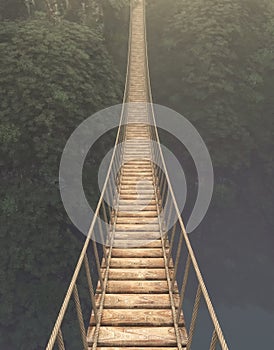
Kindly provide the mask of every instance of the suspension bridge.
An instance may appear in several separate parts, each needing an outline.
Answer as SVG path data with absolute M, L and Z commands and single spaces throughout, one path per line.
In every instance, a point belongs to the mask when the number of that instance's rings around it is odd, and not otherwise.
M 75 318 L 80 328 L 79 349 L 124 350 L 160 350 L 191 349 L 198 314 L 202 299 L 212 324 L 212 334 L 203 349 L 215 350 L 219 347 L 224 350 L 228 348 L 202 276 L 184 225 L 169 178 L 160 143 L 153 109 L 148 65 L 145 18 L 145 0 L 131 1 L 127 75 L 126 80 L 122 112 L 114 149 L 108 171 L 95 214 L 65 297 L 46 348 L 64 350 L 67 343 L 62 331 L 69 304 L 74 302 L 76 310 Z M 196 283 L 196 291 L 190 325 L 186 326 L 183 313 L 183 306 L 190 269 L 194 271 Z M 88 328 L 85 324 L 78 288 L 79 275 L 81 270 L 85 271 L 87 287 L 89 291 L 91 315 Z M 94 286 L 87 250 L 92 246 L 99 282 Z M 96 243 L 92 236 L 98 228 L 103 245 Z M 179 263 L 183 248 L 186 256 L 184 267 Z M 182 286 L 178 287 L 177 280 L 181 273 Z M 103 226 L 100 222 L 101 217 L 107 225 Z M 173 217 L 175 224 L 169 229 Z M 100 253 L 99 244 L 102 250 L 102 257 Z

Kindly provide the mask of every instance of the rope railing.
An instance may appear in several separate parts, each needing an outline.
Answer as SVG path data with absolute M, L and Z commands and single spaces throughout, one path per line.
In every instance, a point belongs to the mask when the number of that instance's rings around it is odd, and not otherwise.
M 128 92 L 128 81 L 130 62 L 130 57 L 131 47 L 130 43 L 131 31 L 131 19 L 130 17 L 128 48 L 128 63 L 127 68 L 123 101 L 118 130 L 112 155 L 106 177 L 96 209 L 83 247 L 78 260 L 72 277 L 57 318 L 46 346 L 46 350 L 52 350 L 56 343 L 59 350 L 65 350 L 65 342 L 62 331 L 62 324 L 70 303 L 73 298 L 76 308 L 82 343 L 84 350 L 88 349 L 86 334 L 84 327 L 83 314 L 77 287 L 77 283 L 81 269 L 85 270 L 86 279 L 90 297 L 90 302 L 97 325 L 100 321 L 99 312 L 101 306 L 96 301 L 92 279 L 90 265 L 87 252 L 92 243 L 94 256 L 96 264 L 96 270 L 99 282 L 98 287 L 100 287 L 102 293 L 104 292 L 106 275 L 102 277 L 98 248 L 98 244 L 95 239 L 95 231 L 98 226 L 99 240 L 102 244 L 103 248 L 103 255 L 107 262 L 106 247 L 110 242 L 109 234 L 111 230 L 112 219 L 115 214 L 115 209 L 117 200 L 119 184 L 117 181 L 119 172 L 122 166 L 123 152 L 123 147 L 118 146 L 123 143 L 125 136 L 126 103 Z M 102 225 L 101 217 L 106 224 Z
M 96 349 L 99 330 L 108 275 L 108 271 L 113 239 L 113 233 L 115 229 L 115 219 L 119 194 L 119 175 L 123 162 L 123 149 L 122 144 L 125 140 L 125 131 L 127 120 L 127 105 L 131 59 L 132 13 L 134 5 L 131 4 L 128 47 L 128 61 L 124 94 L 119 126 L 111 159 L 104 184 L 101 193 L 89 230 L 60 310 L 45 350 L 52 350 L 56 344 L 59 350 L 65 350 L 66 341 L 62 329 L 64 319 L 70 303 L 74 301 L 80 333 L 79 341 L 84 349 L 88 349 L 83 313 L 78 291 L 80 270 L 84 270 L 86 278 L 86 285 L 89 291 L 90 303 L 96 325 L 93 348 Z M 177 330 L 189 278 L 190 267 L 194 268 L 198 284 L 188 336 L 187 350 L 190 350 L 202 297 L 204 300 L 213 325 L 213 332 L 210 345 L 210 350 L 215 350 L 218 343 L 223 350 L 228 350 L 228 348 L 208 293 L 182 219 L 171 184 L 161 147 L 153 108 L 148 63 L 146 38 L 145 9 L 144 5 L 143 21 L 144 20 L 145 72 L 147 88 L 147 105 L 150 128 L 152 143 L 152 163 L 160 165 L 154 167 L 155 186 L 157 187 L 161 204 L 158 208 L 161 220 L 161 230 L 164 247 L 167 239 L 169 239 L 169 253 L 165 256 L 167 267 L 174 256 L 174 274 L 168 277 L 171 298 L 173 297 L 176 281 L 179 273 L 178 269 L 184 245 L 187 249 L 187 255 L 180 295 L 179 306 L 173 308 L 174 324 Z M 97 288 L 95 288 L 92 277 L 90 263 L 87 254 L 89 247 L 93 248 L 96 271 L 98 278 Z M 99 245 L 96 241 L 100 241 L 102 246 L 102 253 L 106 263 L 104 276 L 101 269 Z M 171 229 L 167 230 L 172 219 L 176 218 L 176 222 Z M 101 298 L 96 298 L 95 289 L 101 293 Z M 95 236 L 99 238 L 95 241 Z M 110 249 L 106 250 L 107 245 Z
M 147 85 L 147 93 L 148 107 L 151 135 L 152 141 L 152 161 L 154 164 L 155 178 L 157 182 L 157 186 L 159 195 L 158 199 L 161 204 L 161 219 L 164 227 L 169 227 L 171 220 L 172 213 L 176 216 L 176 222 L 172 228 L 163 232 L 165 241 L 168 237 L 170 240 L 170 245 L 168 257 L 168 264 L 173 255 L 175 256 L 174 273 L 172 279 L 171 277 L 173 292 L 176 281 L 178 277 L 178 269 L 184 243 L 187 250 L 186 264 L 185 264 L 182 287 L 181 286 L 179 305 L 177 309 L 176 322 L 179 322 L 185 295 L 191 265 L 194 269 L 197 281 L 197 289 L 188 335 L 188 343 L 186 349 L 190 350 L 195 330 L 196 322 L 201 301 L 202 296 L 213 325 L 213 331 L 209 350 L 215 350 L 218 344 L 220 345 L 222 350 L 229 350 L 214 309 L 196 258 L 187 233 L 185 227 L 174 193 L 169 176 L 162 150 L 156 122 L 156 118 L 152 102 L 153 102 L 149 71 L 147 48 L 145 5 L 144 8 L 144 17 L 146 67 Z M 179 232 L 177 250 L 174 243 L 176 232 Z
M 90 265 L 87 252 L 90 245 L 92 245 L 97 275 L 99 280 L 98 285 L 103 293 L 105 283 L 102 274 L 98 246 L 102 245 L 104 258 L 107 258 L 106 247 L 109 243 L 109 230 L 111 226 L 111 222 L 116 199 L 118 193 L 115 181 L 116 175 L 121 167 L 122 151 L 118 146 L 123 137 L 122 125 L 120 125 L 112 157 L 106 179 L 88 234 L 81 252 L 68 288 L 62 305 L 45 350 L 52 350 L 56 342 L 60 350 L 65 348 L 65 342 L 63 338 L 61 327 L 69 305 L 72 299 L 74 300 L 83 346 L 87 350 L 86 333 L 84 326 L 83 315 L 77 287 L 78 278 L 81 270 L 85 269 L 86 280 L 90 296 L 90 302 L 96 321 L 98 321 L 98 306 L 95 297 Z M 110 224 L 103 225 L 101 219 L 105 222 Z M 103 244 L 95 242 L 98 241 Z M 97 239 L 95 241 L 95 235 Z

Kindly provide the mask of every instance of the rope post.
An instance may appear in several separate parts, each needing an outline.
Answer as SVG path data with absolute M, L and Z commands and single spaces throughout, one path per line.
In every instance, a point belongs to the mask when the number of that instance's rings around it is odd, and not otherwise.
M 174 243 L 175 235 L 177 224 L 178 223 L 175 223 L 172 229 L 171 235 L 171 239 L 169 249 L 167 260 L 168 262 L 168 266 L 171 258 L 172 252 L 172 251 Z
M 73 293 L 75 304 L 77 315 L 79 323 L 80 331 L 82 339 L 84 350 L 88 350 L 88 345 L 87 341 L 86 334 L 83 317 L 80 301 L 78 291 L 76 283 L 74 286 Z
M 169 225 L 172 215 L 172 211 L 173 207 L 172 205 L 172 201 L 171 199 L 170 206 L 168 216 L 166 222 L 166 226 L 165 231 L 166 229 L 164 241 L 164 246 L 166 246 L 167 238 L 168 240 Z
M 110 205 L 110 199 L 108 189 L 108 188 L 107 186 L 105 193 L 106 193 L 106 197 L 108 206 L 109 216 L 110 220 L 109 218 L 109 221 L 112 225 L 112 213 Z
M 100 244 L 102 244 L 103 254 L 106 261 L 107 257 L 105 245 L 105 241 L 104 236 L 102 224 L 100 217 L 99 215 L 98 217 L 98 222 L 100 237 L 102 243 Z
M 93 310 L 96 323 L 98 323 L 98 318 L 97 309 L 94 292 L 93 284 L 92 282 L 90 269 L 88 259 L 87 254 L 85 254 L 84 261 L 84 263 L 88 285 L 89 290 L 91 299 L 92 307 Z
M 183 237 L 181 233 L 178 246 L 177 251 L 174 270 L 174 275 L 172 281 L 172 292 L 174 289 L 174 287 L 176 279 L 177 271 L 178 271 L 179 259 L 181 254 L 181 250 L 183 239 Z
M 110 187 L 111 199 L 112 199 L 111 201 L 112 203 L 115 196 L 115 192 L 116 188 L 115 180 L 113 172 L 110 173 L 109 181 Z
M 92 242 L 94 250 L 95 257 L 97 268 L 97 270 L 100 282 L 101 288 L 103 288 L 103 281 L 101 271 L 100 261 L 99 258 L 97 246 L 96 242 L 93 239 Z
M 178 308 L 177 321 L 178 323 L 179 321 L 181 312 L 184 299 L 186 287 L 188 279 L 190 267 L 190 261 L 191 263 L 190 255 L 188 254 L 183 280 L 182 286 L 180 294 L 180 299 Z
M 199 308 L 201 297 L 201 287 L 199 283 L 197 290 L 196 296 L 193 309 L 192 317 L 190 326 L 188 342 L 187 345 L 186 350 L 190 350 L 193 338 L 196 322 Z
M 65 347 L 62 333 L 61 329 L 59 329 L 57 335 L 57 341 L 58 349 L 61 350 L 65 350 Z
M 159 179 L 159 188 L 160 192 L 162 198 L 163 196 L 163 187 L 164 177 L 164 173 L 161 169 L 161 171 Z
M 105 205 L 105 201 L 103 201 L 102 204 L 103 212 L 104 220 L 106 224 L 108 223 L 108 219 Z
M 165 198 L 168 194 L 169 193 L 170 193 L 168 190 L 167 181 L 165 177 L 164 179 L 164 183 L 161 195 L 162 199 L 162 203 L 164 206 Z
M 216 350 L 217 341 L 218 339 L 216 330 L 214 329 L 212 336 L 210 347 L 210 350 Z

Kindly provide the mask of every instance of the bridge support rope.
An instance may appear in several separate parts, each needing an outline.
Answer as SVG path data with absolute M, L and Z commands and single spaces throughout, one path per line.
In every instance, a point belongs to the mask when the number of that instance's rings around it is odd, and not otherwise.
M 201 299 L 203 298 L 212 321 L 213 329 L 210 350 L 215 350 L 218 343 L 223 350 L 229 350 L 209 296 L 181 217 L 170 182 L 161 148 L 153 109 L 147 55 L 145 16 L 145 0 L 131 0 L 131 11 L 127 73 L 122 112 L 114 149 L 100 199 L 90 229 L 47 346 L 45 350 L 52 350 L 56 342 L 59 350 L 63 350 L 67 347 L 61 328 L 70 300 L 74 298 L 81 335 L 79 346 L 90 349 L 112 350 L 119 349 L 170 349 L 190 349 L 193 337 Z M 185 324 L 182 309 L 190 268 L 194 270 L 198 285 L 189 332 Z M 82 268 L 86 270 L 87 283 L 92 311 L 88 329 L 85 333 L 83 316 L 77 286 L 78 276 Z M 87 253 L 92 247 L 99 278 L 95 294 Z M 187 251 L 182 287 L 179 291 L 176 280 L 177 276 L 183 269 L 179 267 L 183 248 Z M 99 262 L 98 244 L 92 239 L 97 226 L 103 243 L 103 260 Z M 102 226 L 99 217 L 108 223 L 107 233 Z M 169 230 L 169 223 L 172 217 L 177 218 L 174 226 Z M 105 204 L 104 197 L 110 205 Z

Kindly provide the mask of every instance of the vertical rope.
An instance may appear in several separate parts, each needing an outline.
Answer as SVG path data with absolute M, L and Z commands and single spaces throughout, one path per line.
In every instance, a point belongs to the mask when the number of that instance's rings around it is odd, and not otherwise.
M 94 314 L 95 321 L 96 323 L 98 322 L 98 318 L 96 302 L 94 292 L 93 284 L 92 282 L 90 269 L 88 259 L 87 254 L 85 254 L 84 263 L 86 273 L 88 284 L 88 286 L 90 294 L 91 299 L 92 307 Z
M 101 288 L 103 288 L 103 281 L 101 272 L 101 268 L 98 252 L 97 245 L 95 241 L 93 239 L 92 242 L 94 250 L 95 258 L 97 269 L 98 274 L 100 282 Z
M 175 236 L 175 234 L 177 223 L 175 223 L 172 229 L 171 235 L 171 239 L 169 249 L 168 258 L 167 256 L 168 261 L 168 265 L 169 264 L 171 256 L 172 256 L 172 252 Z
M 174 287 L 176 279 L 178 269 L 180 254 L 181 256 L 181 250 L 183 239 L 182 234 L 180 234 L 179 243 L 178 245 L 176 257 L 174 271 L 174 275 L 172 281 L 172 289 L 173 291 Z
M 100 217 L 99 215 L 98 220 L 99 230 L 101 242 L 102 247 L 105 260 L 107 259 L 107 257 L 105 245 L 105 241 L 103 229 L 102 224 Z
M 193 309 L 192 317 L 190 326 L 188 342 L 187 345 L 186 350 L 190 350 L 194 334 L 195 327 L 198 313 L 200 303 L 201 295 L 201 287 L 199 283 L 197 290 L 195 301 Z
M 216 348 L 218 338 L 216 330 L 214 329 L 212 336 L 211 344 L 210 346 L 210 350 L 215 350 Z
M 184 274 L 182 286 L 180 294 L 180 299 L 178 309 L 177 322 L 179 322 L 180 316 L 182 310 L 182 306 L 183 304 L 186 287 L 187 284 L 190 267 L 190 264 L 191 260 L 189 254 L 188 255 L 185 268 L 185 272 Z
M 77 315 L 79 323 L 80 331 L 82 339 L 84 350 L 88 350 L 88 346 L 87 341 L 86 334 L 83 317 L 80 301 L 78 291 L 76 283 L 73 290 L 73 293 L 75 304 Z
M 57 341 L 58 349 L 61 350 L 65 350 L 65 348 L 62 332 L 60 328 L 57 334 Z

